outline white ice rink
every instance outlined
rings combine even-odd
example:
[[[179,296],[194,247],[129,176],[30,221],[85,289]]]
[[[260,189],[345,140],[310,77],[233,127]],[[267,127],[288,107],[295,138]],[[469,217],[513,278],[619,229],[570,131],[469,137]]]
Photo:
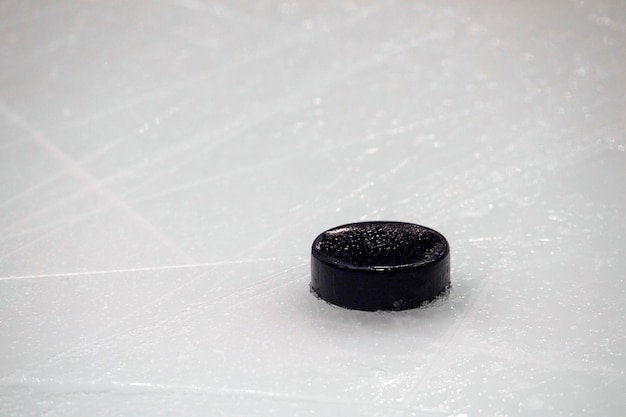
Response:
[[[95,416],[624,416],[626,406],[626,1],[595,1],[279,1],[0,1],[0,416],[90,417]],[[452,245],[452,290],[448,297],[422,309],[387,314],[342,310],[314,298],[308,290],[310,245],[317,234],[335,225],[367,219],[404,220],[442,231]]]

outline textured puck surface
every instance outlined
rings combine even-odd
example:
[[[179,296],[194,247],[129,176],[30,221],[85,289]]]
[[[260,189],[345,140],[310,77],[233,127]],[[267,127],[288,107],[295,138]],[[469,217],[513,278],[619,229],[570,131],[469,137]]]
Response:
[[[450,275],[449,246],[444,236],[430,228],[410,223],[386,221],[374,221],[348,224],[329,229],[318,236],[313,242],[311,262],[311,291],[327,302],[346,308],[369,311],[386,310],[403,310],[417,307],[444,293],[450,285]]]

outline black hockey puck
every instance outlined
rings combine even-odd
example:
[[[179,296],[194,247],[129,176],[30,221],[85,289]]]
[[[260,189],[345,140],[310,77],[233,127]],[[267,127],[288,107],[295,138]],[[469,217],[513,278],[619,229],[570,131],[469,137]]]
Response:
[[[329,229],[318,236],[313,242],[311,262],[311,291],[325,301],[345,308],[368,311],[387,310],[403,310],[417,307],[446,292],[450,285],[450,267],[449,244],[442,234],[427,227],[409,223],[386,221],[374,221],[348,224]]]

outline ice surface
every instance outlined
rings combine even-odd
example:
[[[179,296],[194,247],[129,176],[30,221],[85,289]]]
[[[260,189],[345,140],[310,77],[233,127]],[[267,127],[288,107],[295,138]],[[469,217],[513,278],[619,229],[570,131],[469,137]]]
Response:
[[[347,416],[622,415],[626,409],[626,281],[626,7],[623,1],[361,1],[317,2],[164,0],[156,2],[0,1],[0,416],[259,416],[336,415]],[[424,309],[383,314],[349,311],[328,305],[308,293],[310,244],[320,232],[336,225],[375,219],[408,221],[432,227],[447,236],[451,247],[453,292]]]

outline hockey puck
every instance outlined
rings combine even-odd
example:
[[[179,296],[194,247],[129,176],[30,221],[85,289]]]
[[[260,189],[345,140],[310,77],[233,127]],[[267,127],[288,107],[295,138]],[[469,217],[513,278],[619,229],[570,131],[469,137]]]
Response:
[[[320,234],[313,242],[311,261],[311,291],[320,298],[330,303],[350,309],[370,311],[387,310],[404,310],[418,307],[446,292],[450,285],[450,259],[448,242],[441,234],[430,228],[410,223],[387,221],[373,221],[347,224],[330,229]]]

